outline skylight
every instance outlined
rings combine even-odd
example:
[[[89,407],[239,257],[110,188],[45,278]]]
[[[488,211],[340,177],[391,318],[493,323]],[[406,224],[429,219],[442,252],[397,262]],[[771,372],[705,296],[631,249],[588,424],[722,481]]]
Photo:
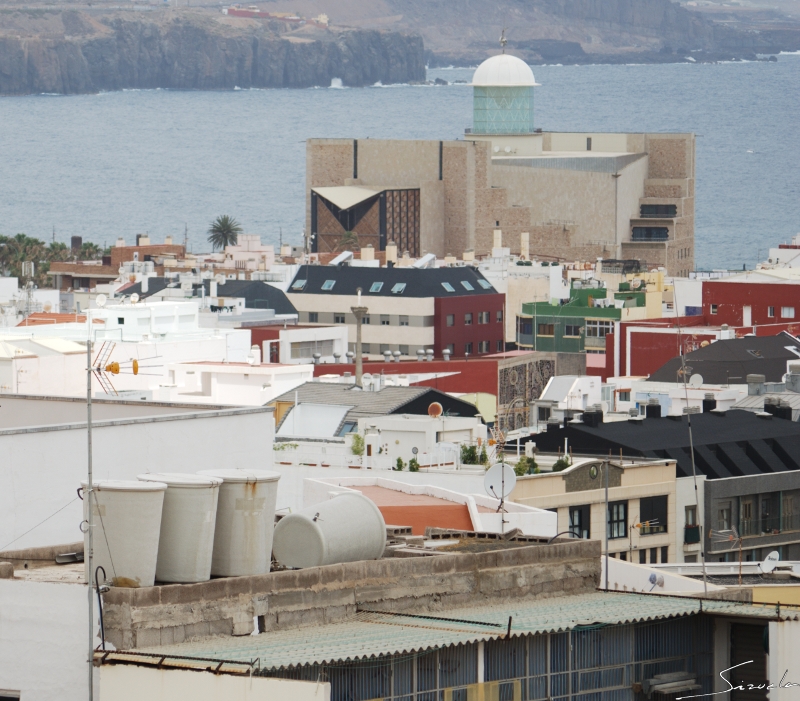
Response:
[[[484,279],[479,279],[478,282],[483,289],[491,289],[491,286],[492,287],[490,282]]]
[[[369,292],[374,293],[380,292],[382,288],[384,283],[382,282],[373,282],[369,290]]]
[[[404,291],[406,287],[406,283],[397,283],[392,287],[391,292],[394,294],[402,294]]]
[[[323,284],[321,288],[323,290],[329,290],[333,289],[334,286],[336,281],[334,280],[326,280]]]
[[[469,291],[473,291],[474,287],[467,281],[463,281],[462,279],[461,284],[465,289]]]
[[[449,292],[454,292],[455,290],[451,284],[447,282],[443,282],[441,283],[444,289]]]
[[[306,284],[307,280],[305,279],[299,279],[294,281],[291,287],[291,289],[296,290],[300,290],[304,288]]]

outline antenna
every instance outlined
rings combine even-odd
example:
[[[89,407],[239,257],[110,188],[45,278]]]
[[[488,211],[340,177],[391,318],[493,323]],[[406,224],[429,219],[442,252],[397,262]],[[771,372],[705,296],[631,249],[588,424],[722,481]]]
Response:
[[[97,307],[102,308],[104,307],[107,301],[107,296],[104,294],[99,294],[96,298],[95,302],[97,306]]]
[[[484,486],[486,493],[499,500],[499,504],[497,512],[501,514],[501,533],[505,532],[504,527],[508,523],[505,518],[506,511],[505,506],[505,498],[512,493],[516,483],[516,475],[513,468],[506,463],[501,462],[493,465],[486,473],[484,480]]]
[[[742,584],[742,539],[736,528],[732,527],[733,528],[714,531],[709,529],[709,538],[716,543],[728,542],[734,545],[734,548],[738,543],[739,563],[739,577],[738,582],[740,587]]]
[[[502,52],[504,55],[506,45],[508,42],[507,38],[505,36],[506,29],[505,26],[502,30],[501,35],[499,42],[502,48]]]
[[[766,557],[763,562],[759,563],[760,570],[764,573],[769,573],[773,572],[777,565],[780,560],[780,555],[778,551],[772,551]]]

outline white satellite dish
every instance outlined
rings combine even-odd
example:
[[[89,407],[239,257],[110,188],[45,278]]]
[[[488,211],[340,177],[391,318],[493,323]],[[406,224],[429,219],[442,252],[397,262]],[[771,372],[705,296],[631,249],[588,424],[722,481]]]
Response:
[[[489,495],[499,499],[505,499],[514,489],[516,482],[516,475],[512,467],[506,463],[496,463],[485,473],[484,484],[485,490]]]
[[[101,308],[104,307],[107,301],[107,296],[104,294],[99,294],[96,298],[95,302],[96,302],[97,307]]]
[[[699,374],[693,374],[689,380],[689,385],[693,387],[698,387],[704,385],[704,378]]]
[[[135,304],[139,301],[140,297],[137,293],[133,293],[130,297],[130,300],[131,304]]]
[[[780,560],[780,556],[778,551],[771,551],[767,556],[763,562],[758,565],[761,571],[765,573],[771,573],[776,568],[777,564]]]

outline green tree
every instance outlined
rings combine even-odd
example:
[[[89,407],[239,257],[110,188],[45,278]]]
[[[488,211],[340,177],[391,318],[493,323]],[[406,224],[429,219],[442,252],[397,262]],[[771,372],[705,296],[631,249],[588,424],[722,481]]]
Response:
[[[462,444],[460,448],[460,460],[462,464],[474,465],[479,464],[479,456],[476,446],[466,444]]]
[[[352,455],[361,456],[364,454],[364,439],[361,435],[357,433],[353,435],[351,451],[352,450]]]
[[[97,244],[87,241],[82,244],[78,252],[78,260],[96,260],[102,257],[102,249]]]
[[[29,260],[34,263],[35,269],[33,281],[38,285],[43,285],[46,281],[49,264],[46,247],[43,241],[27,236],[22,232],[13,237],[0,236],[0,271],[5,276],[22,278],[22,263]]]
[[[358,235],[351,231],[347,231],[341,236],[334,250],[349,250],[360,249],[360,245]]]
[[[404,461],[403,461],[401,457],[398,457],[396,461],[396,468],[394,468],[398,471],[402,471],[405,469],[406,465]]]
[[[235,218],[226,215],[222,215],[213,221],[208,231],[208,240],[214,250],[222,250],[229,245],[236,245],[238,241],[238,236],[243,230]]]
[[[408,464],[410,473],[411,472],[419,472],[420,467],[418,461],[416,457],[412,457]]]
[[[566,456],[562,456],[554,463],[553,468],[553,472],[558,472],[562,471],[571,465],[570,459]]]
[[[515,474],[518,476],[522,476],[528,474],[539,474],[540,471],[534,458],[530,457],[522,456],[516,464],[514,468]]]

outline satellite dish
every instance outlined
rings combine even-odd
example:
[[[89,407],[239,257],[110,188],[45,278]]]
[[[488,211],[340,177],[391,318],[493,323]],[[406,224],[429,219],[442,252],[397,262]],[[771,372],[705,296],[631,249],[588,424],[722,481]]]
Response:
[[[107,301],[107,296],[104,294],[99,294],[96,298],[95,303],[96,301],[96,305],[100,308],[104,307]]]
[[[487,471],[484,480],[485,491],[490,495],[498,499],[505,499],[514,489],[516,482],[516,475],[512,467],[505,463],[496,463]]]
[[[689,385],[693,387],[701,387],[704,383],[704,378],[699,374],[695,374],[690,377],[689,381]]]
[[[771,551],[767,556],[763,562],[758,565],[761,571],[765,573],[769,573],[773,572],[777,565],[780,560],[780,556],[778,551]]]
[[[640,286],[641,288],[642,280],[639,278],[637,278],[632,281],[631,286],[634,290],[639,288]]]
[[[134,293],[130,296],[130,300],[131,304],[135,304],[139,301],[140,297],[138,293]]]
[[[442,415],[443,411],[442,405],[438,402],[434,402],[429,405],[428,409],[428,413],[429,417],[433,418],[437,418]]]

